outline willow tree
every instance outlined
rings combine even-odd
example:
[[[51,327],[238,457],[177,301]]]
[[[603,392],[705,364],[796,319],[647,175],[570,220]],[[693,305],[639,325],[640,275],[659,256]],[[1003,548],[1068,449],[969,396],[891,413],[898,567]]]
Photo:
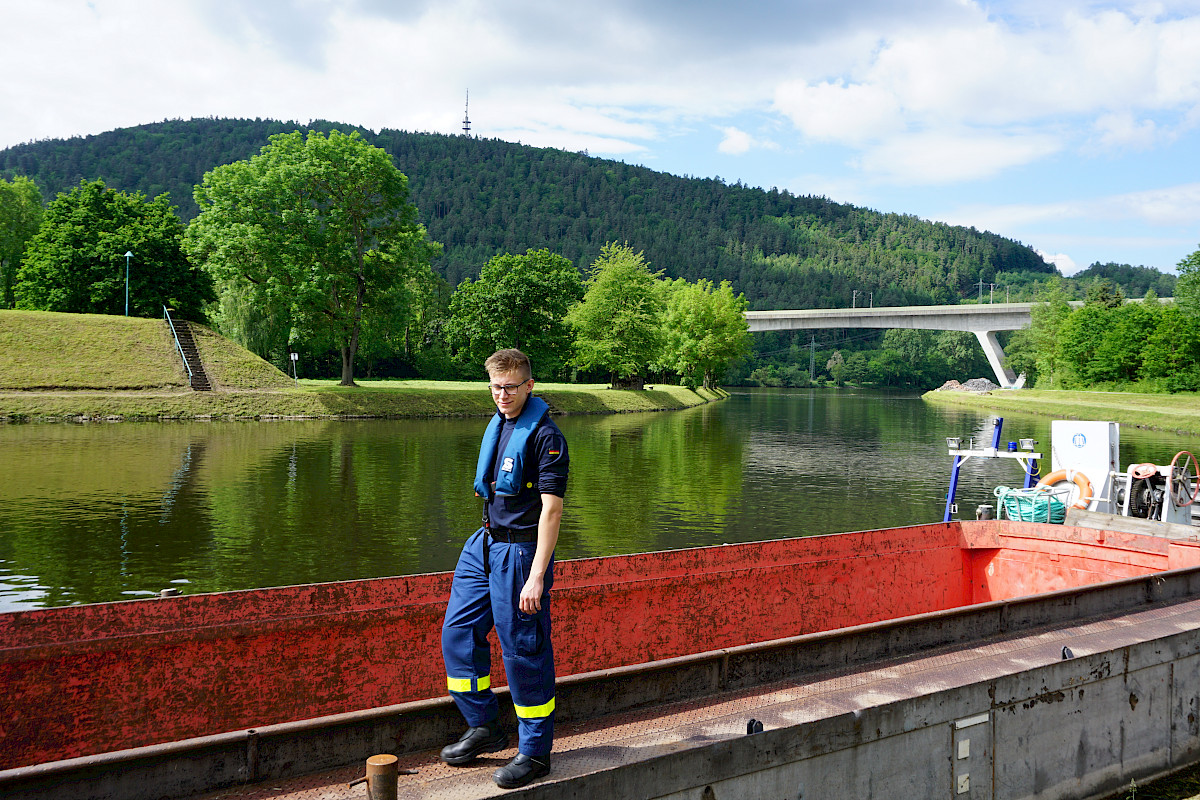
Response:
[[[333,346],[341,352],[341,385],[353,386],[354,364],[366,316],[377,314],[395,315],[396,298],[402,298],[416,275],[427,272],[439,245],[429,242],[409,196],[408,180],[395,166],[387,152],[364,141],[358,134],[308,132],[307,136],[297,132],[273,136],[258,156],[219,167],[206,174],[194,194],[201,212],[188,227],[185,244],[191,256],[211,273],[222,293],[239,292],[261,309],[288,314],[294,333],[312,343]]]

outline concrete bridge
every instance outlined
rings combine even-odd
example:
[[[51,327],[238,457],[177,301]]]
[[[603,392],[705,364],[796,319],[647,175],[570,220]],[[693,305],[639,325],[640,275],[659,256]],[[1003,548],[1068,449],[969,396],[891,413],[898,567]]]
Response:
[[[1019,377],[1003,365],[1004,353],[996,338],[996,332],[1027,328],[1031,322],[1031,310],[1035,303],[1024,303],[889,307],[873,308],[749,311],[745,314],[751,332],[783,330],[832,329],[908,329],[970,331],[976,335],[1002,388],[1020,388],[1024,383],[1024,374]]]

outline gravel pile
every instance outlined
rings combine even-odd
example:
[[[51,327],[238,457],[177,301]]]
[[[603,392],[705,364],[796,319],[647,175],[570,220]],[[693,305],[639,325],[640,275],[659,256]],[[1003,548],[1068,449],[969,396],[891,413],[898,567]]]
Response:
[[[975,378],[967,381],[961,385],[961,389],[965,391],[982,392],[989,392],[1000,388],[999,385],[985,378]]]
[[[985,378],[971,379],[964,383],[961,383],[956,380],[949,380],[940,387],[937,391],[968,391],[980,393],[989,392],[1000,388],[999,385]]]

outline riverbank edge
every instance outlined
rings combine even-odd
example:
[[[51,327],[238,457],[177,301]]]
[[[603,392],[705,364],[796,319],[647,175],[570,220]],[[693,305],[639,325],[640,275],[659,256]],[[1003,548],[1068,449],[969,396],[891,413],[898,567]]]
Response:
[[[1183,434],[1200,435],[1200,397],[1195,393],[1164,395],[1138,393],[1047,390],[1026,390],[1022,389],[978,393],[958,391],[929,391],[921,399],[935,404],[964,406],[991,412],[1016,412],[1064,419],[1113,421],[1125,426]]]
[[[365,382],[357,387],[303,385],[287,390],[156,391],[56,392],[0,391],[0,423],[106,422],[137,421],[316,420],[395,419],[451,417],[486,417],[496,412],[483,384],[447,383],[445,388],[433,386],[428,381],[414,382]],[[539,384],[534,393],[546,400],[555,414],[613,414],[686,409],[729,397],[725,390],[692,389],[681,386],[658,386],[641,390],[615,390],[601,384],[548,384]]]

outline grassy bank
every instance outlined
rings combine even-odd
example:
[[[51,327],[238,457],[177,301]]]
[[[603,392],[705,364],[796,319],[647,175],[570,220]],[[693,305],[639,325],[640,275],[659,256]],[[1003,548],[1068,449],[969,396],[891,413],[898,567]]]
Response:
[[[174,343],[164,321],[116,316],[68,314],[45,312],[0,310],[0,389],[41,390],[61,389],[66,390],[166,390],[187,388],[187,378],[174,351]]]
[[[446,416],[485,416],[495,412],[484,381],[470,383],[413,381],[368,381],[357,387],[339,387],[332,381],[302,381],[298,388],[267,390],[223,390],[211,392],[118,391],[100,392],[0,391],[0,420],[15,421],[323,418],[392,418]],[[726,393],[669,386],[640,391],[609,389],[603,384],[550,384],[537,384],[537,394],[561,413],[613,413],[687,408],[725,397]]]
[[[1088,419],[1114,421],[1129,426],[1200,435],[1200,397],[1197,393],[1153,394],[1109,392],[1025,390],[1015,391],[998,391],[982,394],[958,391],[931,391],[922,396],[926,401],[941,404],[967,406],[990,412],[1014,411],[1064,419]]]
[[[484,382],[362,381],[359,387],[341,387],[334,381],[301,381],[298,385],[266,361],[206,328],[194,325],[198,348],[216,392],[190,391],[183,365],[164,321],[113,316],[0,310],[0,421],[315,418],[485,416],[495,412]],[[666,386],[641,391],[611,390],[604,385],[538,383],[536,392],[561,413],[613,413],[687,408],[724,397],[726,393]]]
[[[118,316],[30,311],[0,310],[0,391],[38,392],[85,391],[103,392],[122,391],[189,392],[186,370],[165,320]],[[285,389],[292,385],[285,374],[254,354],[205,327],[196,325],[193,329],[201,357],[218,387],[230,389]]]

